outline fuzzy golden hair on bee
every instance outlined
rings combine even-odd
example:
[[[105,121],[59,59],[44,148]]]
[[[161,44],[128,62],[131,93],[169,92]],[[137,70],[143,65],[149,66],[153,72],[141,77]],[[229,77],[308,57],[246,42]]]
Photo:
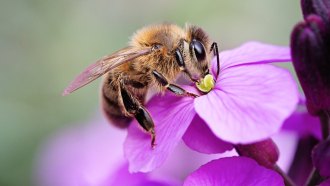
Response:
[[[196,97],[196,95],[187,91],[174,83],[180,74],[185,75],[188,79],[194,83],[201,82],[207,76],[209,81],[210,77],[209,72],[211,57],[218,54],[216,43],[212,43],[208,35],[202,28],[187,24],[184,29],[174,24],[165,23],[156,25],[147,26],[137,31],[132,37],[128,47],[119,50],[110,55],[104,57],[89,66],[73,80],[73,82],[64,90],[63,95],[67,95],[104,75],[104,79],[101,92],[102,108],[107,118],[117,126],[123,127],[127,127],[130,120],[134,117],[143,129],[151,135],[151,145],[154,149],[156,141],[155,125],[150,114],[144,105],[146,95],[148,90],[153,87],[160,92],[169,91],[179,96],[189,96]],[[219,65],[219,60],[217,55],[218,63]]]
[[[186,36],[189,41],[193,40],[194,39],[201,41],[205,46],[207,51],[211,50],[210,49],[211,44],[212,44],[208,34],[200,27],[194,25],[188,24],[186,24],[185,28],[186,32]]]

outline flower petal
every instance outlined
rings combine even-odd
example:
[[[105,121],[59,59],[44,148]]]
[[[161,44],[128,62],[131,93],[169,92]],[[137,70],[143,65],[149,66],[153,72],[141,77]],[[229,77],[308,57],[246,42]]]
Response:
[[[282,129],[297,133],[300,137],[305,137],[311,135],[316,138],[318,139],[322,139],[321,128],[320,122],[318,118],[309,114],[305,106],[300,106],[284,123]]]
[[[130,172],[138,172],[136,171],[146,172],[151,171],[161,165],[165,161],[167,157],[174,149],[181,139],[196,113],[193,108],[193,98],[187,97],[179,97],[170,95],[168,94],[163,97],[159,96],[154,97],[148,104],[148,108],[155,124],[156,140],[156,147],[152,150],[150,135],[142,131],[138,126],[136,120],[132,123],[128,129],[128,134],[124,146],[125,155],[129,162],[129,166]]]
[[[278,62],[286,62],[291,61],[290,49],[288,47],[278,46],[252,41],[244,44],[237,48],[230,50],[223,51],[219,54],[220,60],[220,66],[221,70],[234,66],[238,65],[249,64],[260,64]],[[212,70],[213,74],[216,74],[216,68],[217,70],[216,61],[215,57],[212,62]]]
[[[201,118],[197,115],[194,118],[185,134],[184,133],[183,139],[186,145],[192,149],[202,153],[210,154],[221,153],[233,149],[233,145],[224,141],[223,141],[214,135],[212,131],[210,129]]]
[[[283,180],[281,176],[275,172],[269,169],[263,167],[259,165],[253,160],[249,158],[241,157],[231,157],[229,158],[224,158],[212,161],[204,165],[200,168],[194,172],[185,180],[184,185],[187,186],[197,186],[201,185],[208,186],[224,185],[237,186],[245,185],[262,186],[266,185],[269,186],[277,186],[284,185]]]
[[[274,66],[266,64],[261,64],[257,65],[244,65],[226,69],[221,72],[215,88],[211,92],[204,96],[199,97],[194,100],[195,109],[197,113],[208,125],[216,136],[226,141],[234,143],[248,143],[258,141],[269,137],[278,131],[281,127],[284,121],[295,109],[298,102],[298,92],[297,87],[289,72]]]
[[[115,167],[119,164],[125,161],[123,157],[122,147],[125,137],[125,132],[113,127],[109,127],[108,122],[104,119],[100,120],[93,120],[87,123],[88,125],[80,123],[74,127],[62,131],[54,136],[41,148],[41,152],[37,158],[36,182],[40,185],[98,185],[108,178],[108,175],[113,173]]]
[[[99,185],[102,186],[117,185],[134,186],[149,186],[147,185],[154,186],[179,186],[180,184],[176,181],[171,181],[170,179],[163,177],[163,180],[158,180],[150,178],[151,177],[149,174],[143,173],[129,173],[128,170],[128,164],[125,163],[115,171],[115,174],[111,175],[108,180],[107,180],[103,183]]]
[[[108,177],[108,180],[104,180],[106,181],[100,185],[102,185],[106,186],[107,185],[139,185],[139,184],[148,180],[148,174],[142,173],[129,173],[128,170],[128,165],[125,163],[117,168],[117,169],[113,174]]]
[[[282,129],[290,132],[297,133],[299,137],[306,137],[311,135],[317,139],[321,140],[322,139],[320,119],[308,113],[306,106],[306,98],[301,94],[299,98],[299,102],[295,112],[288,118],[287,118],[282,127]]]

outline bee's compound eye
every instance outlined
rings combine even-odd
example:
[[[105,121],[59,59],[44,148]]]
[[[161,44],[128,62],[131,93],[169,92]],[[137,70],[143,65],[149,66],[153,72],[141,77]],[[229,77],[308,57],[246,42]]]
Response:
[[[196,40],[193,40],[190,45],[194,51],[196,57],[198,61],[201,61],[205,59],[206,55],[205,50],[203,45],[200,41]]]
[[[155,44],[152,46],[152,50],[157,50],[161,48],[163,46],[160,44]]]

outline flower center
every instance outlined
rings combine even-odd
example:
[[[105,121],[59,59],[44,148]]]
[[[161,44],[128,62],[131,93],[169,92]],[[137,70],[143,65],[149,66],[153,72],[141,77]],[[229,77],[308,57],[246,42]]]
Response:
[[[202,79],[198,82],[196,83],[196,87],[201,91],[205,93],[206,93],[210,92],[213,88],[215,84],[213,77],[211,74],[206,75],[203,79]]]

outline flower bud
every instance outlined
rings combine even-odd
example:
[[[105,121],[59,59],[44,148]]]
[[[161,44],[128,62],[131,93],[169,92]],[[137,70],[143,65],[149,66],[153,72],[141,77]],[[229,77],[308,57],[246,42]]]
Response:
[[[328,25],[330,20],[329,14],[330,10],[330,1],[328,0],[301,0],[301,5],[303,14],[305,19],[310,15],[313,14],[320,16]]]
[[[329,77],[330,68],[329,41],[326,35],[329,34],[323,20],[319,16],[311,15],[306,18],[306,21],[298,24],[294,29],[291,35],[291,53],[294,67],[306,97],[306,104],[309,112],[314,115],[319,115],[324,110],[330,110],[330,75]]]
[[[324,141],[323,141],[314,148],[312,152],[312,157],[313,163],[316,169],[317,169],[321,176],[325,177],[329,177],[330,175],[330,137],[328,137],[328,139]]]
[[[235,146],[236,150],[240,156],[250,157],[251,158],[255,160],[261,165],[272,169],[277,161],[279,156],[279,151],[276,145],[273,141],[272,139],[267,139],[263,141],[250,144],[246,144],[242,145],[240,144]]]

